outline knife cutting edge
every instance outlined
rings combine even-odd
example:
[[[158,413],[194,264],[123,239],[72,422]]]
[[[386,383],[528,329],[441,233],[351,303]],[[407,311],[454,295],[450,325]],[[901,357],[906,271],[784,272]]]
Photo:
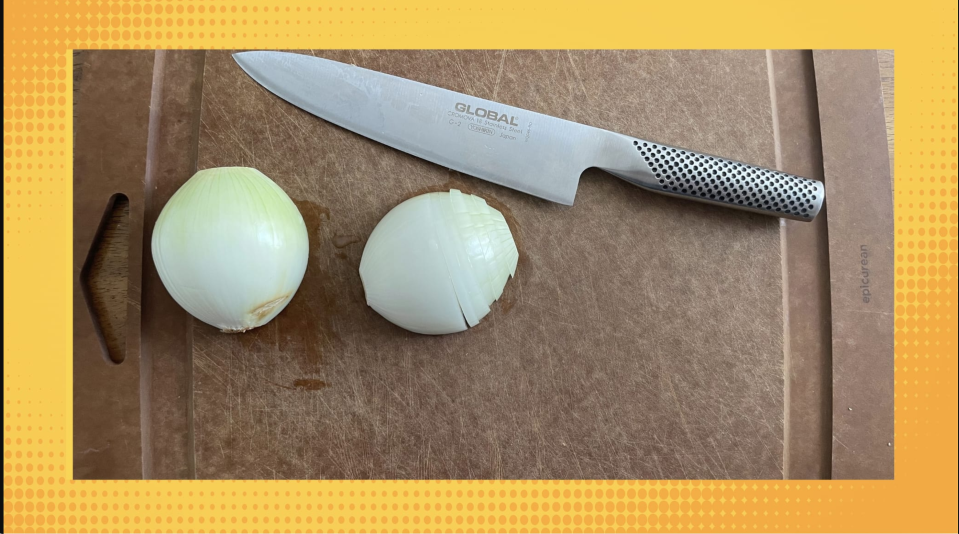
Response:
[[[253,51],[232,55],[241,68],[266,89],[292,104],[327,121],[394,148],[460,172],[562,204],[572,205],[582,172],[594,166],[648,191],[767,215],[810,222],[822,208],[825,191],[821,182],[769,169],[628,136],[335,61],[289,52]]]

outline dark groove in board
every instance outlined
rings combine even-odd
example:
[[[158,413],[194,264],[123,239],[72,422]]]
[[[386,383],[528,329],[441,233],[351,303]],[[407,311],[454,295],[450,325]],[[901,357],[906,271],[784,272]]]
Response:
[[[156,143],[150,153],[148,174],[146,178],[146,208],[143,257],[144,273],[143,331],[144,359],[152,375],[144,387],[143,395],[151,407],[143,423],[150,428],[149,448],[151,452],[149,477],[159,479],[194,479],[196,473],[194,452],[192,352],[193,319],[172,298],[163,286],[154,266],[150,245],[154,223],[162,208],[179,187],[195,173],[202,79],[205,51],[164,51],[162,70],[155,73],[155,94],[156,100],[153,129]]]
[[[829,479],[831,474],[831,425],[832,385],[830,299],[827,222],[828,197],[820,215],[810,223],[786,221],[783,227],[786,313],[789,353],[787,375],[786,447],[790,453],[784,457],[784,472],[789,479]],[[770,53],[775,66],[775,86],[781,135],[781,158],[784,171],[819,180],[823,180],[822,145],[819,129],[820,124],[811,51],[777,50]]]

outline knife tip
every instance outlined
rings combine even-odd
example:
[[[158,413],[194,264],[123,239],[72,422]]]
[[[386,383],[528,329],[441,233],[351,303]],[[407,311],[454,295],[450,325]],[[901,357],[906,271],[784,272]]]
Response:
[[[238,63],[243,64],[245,63],[250,64],[267,55],[267,51],[257,50],[245,50],[231,53],[232,58]]]
[[[252,53],[248,51],[242,52],[235,52],[231,54],[231,56],[235,62],[245,70],[250,61],[254,58],[250,57]]]

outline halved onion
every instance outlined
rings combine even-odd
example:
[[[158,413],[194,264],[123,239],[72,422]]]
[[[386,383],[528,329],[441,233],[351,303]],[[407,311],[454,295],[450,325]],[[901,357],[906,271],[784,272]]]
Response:
[[[507,222],[499,211],[488,206],[482,198],[453,189],[448,192],[429,193],[412,198],[394,207],[376,226],[365,246],[359,269],[368,305],[392,323],[413,332],[438,335],[459,332],[477,324],[490,312],[490,305],[501,296],[507,280],[515,274],[519,255]]]

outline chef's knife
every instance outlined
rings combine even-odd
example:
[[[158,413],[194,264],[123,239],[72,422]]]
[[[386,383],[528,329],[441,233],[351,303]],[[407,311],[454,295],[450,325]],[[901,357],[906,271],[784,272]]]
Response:
[[[594,166],[649,191],[785,218],[812,221],[822,206],[825,191],[822,182],[608,131],[366,69],[308,55],[280,52],[258,51],[233,54],[237,63],[257,82],[286,101],[318,117],[366,137],[424,159],[476,177],[566,205],[572,205],[581,173]]]

